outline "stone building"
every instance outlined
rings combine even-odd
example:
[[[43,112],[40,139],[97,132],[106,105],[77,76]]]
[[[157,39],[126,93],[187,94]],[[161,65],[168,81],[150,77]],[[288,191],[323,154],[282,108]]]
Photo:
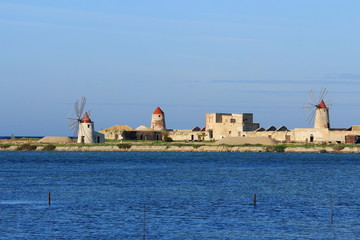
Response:
[[[206,123],[206,129],[209,133],[209,138],[216,140],[226,137],[235,137],[242,136],[244,132],[253,131],[259,128],[261,124],[253,122],[253,113],[208,113],[205,115]]]
[[[106,139],[118,140],[122,140],[123,138],[123,133],[127,131],[133,131],[134,129],[126,125],[117,125],[104,129],[100,130],[99,132],[103,134],[104,134]]]
[[[210,140],[208,133],[205,129],[205,128],[200,129],[199,127],[194,127],[193,129],[189,130],[179,130],[175,129],[169,130],[167,132],[167,137],[175,141],[199,141]]]

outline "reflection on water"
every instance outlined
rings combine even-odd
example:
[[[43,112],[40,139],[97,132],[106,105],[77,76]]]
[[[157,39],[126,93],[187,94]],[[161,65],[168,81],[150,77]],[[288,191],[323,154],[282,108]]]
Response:
[[[113,152],[2,152],[0,156],[0,231],[5,239],[141,239],[145,219],[146,239],[332,239],[360,239],[360,192],[358,188],[360,173],[360,155],[352,154],[300,154],[278,153],[159,153]],[[333,224],[330,223],[330,191],[333,195]],[[48,205],[47,193],[51,191],[51,205]],[[257,197],[256,206],[252,205],[254,193]],[[144,220],[144,204],[147,208]]]

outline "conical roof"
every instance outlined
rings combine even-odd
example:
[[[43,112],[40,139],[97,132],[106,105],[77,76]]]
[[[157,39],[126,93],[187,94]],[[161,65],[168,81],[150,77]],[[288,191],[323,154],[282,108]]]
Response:
[[[326,109],[327,108],[325,104],[324,100],[320,100],[322,101],[317,105],[316,104],[317,108]]]
[[[92,123],[92,122],[87,112],[83,115],[85,116],[81,119],[81,123]]]
[[[161,109],[160,107],[157,107],[153,113],[154,114],[164,114],[164,113]]]

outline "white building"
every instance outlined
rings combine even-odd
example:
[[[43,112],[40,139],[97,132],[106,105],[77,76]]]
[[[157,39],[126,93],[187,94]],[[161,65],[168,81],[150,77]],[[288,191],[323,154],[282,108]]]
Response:
[[[88,114],[89,113],[85,113],[84,117],[80,120],[79,124],[78,137],[77,143],[103,143],[105,142],[105,138],[104,134],[100,133],[94,131],[94,122],[92,122]]]

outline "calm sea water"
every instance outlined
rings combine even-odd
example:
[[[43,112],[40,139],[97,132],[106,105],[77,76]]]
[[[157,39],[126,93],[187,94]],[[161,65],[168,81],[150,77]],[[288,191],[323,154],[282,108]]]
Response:
[[[327,239],[360,239],[360,154],[300,154],[278,153],[151,153],[129,152],[0,152],[0,239],[142,239],[144,231],[146,239]],[[330,223],[330,191],[333,195],[333,223]],[[257,194],[257,205],[253,207],[253,194]],[[51,206],[47,201],[47,192],[51,192]]]

